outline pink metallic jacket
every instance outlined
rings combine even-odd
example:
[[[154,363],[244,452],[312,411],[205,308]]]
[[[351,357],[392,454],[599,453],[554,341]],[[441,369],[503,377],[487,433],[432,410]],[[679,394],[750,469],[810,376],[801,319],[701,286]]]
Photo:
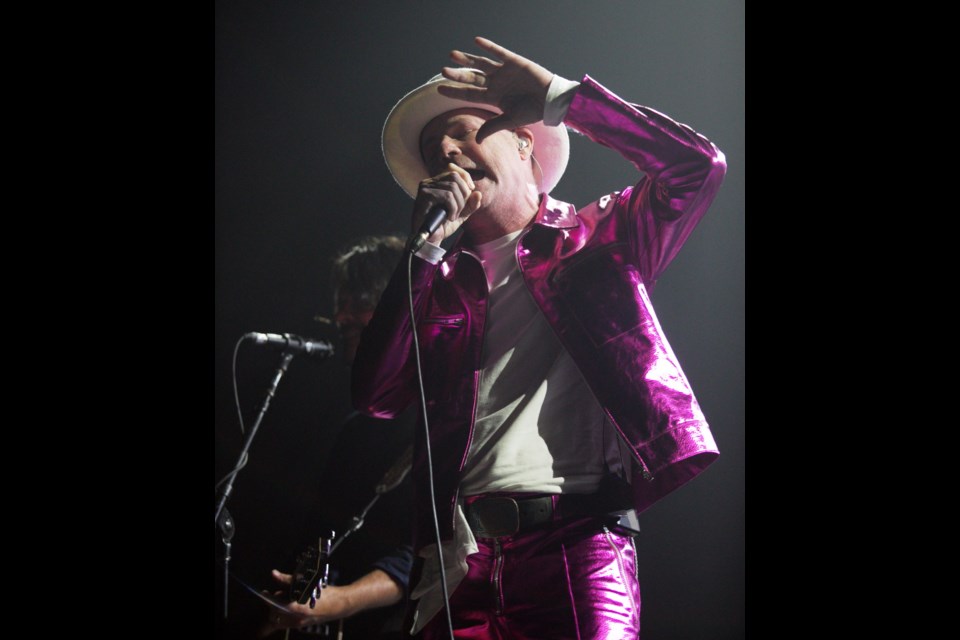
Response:
[[[627,103],[586,75],[563,122],[598,143],[617,150],[645,174],[636,186],[608,195],[580,209],[543,195],[537,215],[520,237],[516,255],[526,286],[637,462],[631,483],[634,505],[638,512],[700,473],[719,453],[696,399],[653,311],[648,292],[707,210],[721,184],[726,168],[724,155],[702,135],[649,108]],[[450,538],[460,477],[473,433],[488,290],[480,260],[458,243],[437,266],[414,256],[411,278],[422,364],[439,525],[443,539]],[[352,372],[352,400],[357,410],[375,417],[393,418],[411,403],[420,401],[409,314],[406,258],[395,273],[361,339]],[[417,490],[415,548],[434,540],[422,417],[417,433],[413,477]]]

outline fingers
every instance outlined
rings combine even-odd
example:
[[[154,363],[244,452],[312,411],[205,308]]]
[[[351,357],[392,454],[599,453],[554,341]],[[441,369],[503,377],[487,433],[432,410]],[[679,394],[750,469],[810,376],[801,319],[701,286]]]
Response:
[[[448,163],[446,171],[421,182],[415,202],[412,220],[414,231],[420,229],[428,213],[439,206],[447,212],[439,227],[426,239],[431,243],[438,244],[446,237],[454,232],[464,222],[465,218],[478,209],[481,197],[471,176],[466,170],[453,163]]]
[[[471,66],[486,72],[495,70],[503,66],[503,62],[496,61],[486,57],[459,50],[452,50],[449,57],[459,64]],[[486,38],[478,36],[473,39],[477,45],[504,61],[516,57],[516,54]]]
[[[494,71],[502,66],[502,63],[493,60],[485,57],[458,50],[452,50],[449,57],[458,64],[476,68],[486,73]]]
[[[487,78],[484,73],[468,69],[446,67],[442,67],[442,74],[448,79],[470,85],[476,87],[485,87],[487,83]]]
[[[274,580],[282,584],[288,585],[292,584],[293,578],[292,574],[286,574],[281,572],[277,570],[272,570],[271,574]]]
[[[492,103],[486,94],[488,90],[484,87],[475,87],[471,86],[455,87],[441,84],[437,86],[437,90],[440,94],[450,98],[483,103]]]
[[[486,87],[488,83],[487,74],[492,74],[504,66],[504,63],[485,57],[458,50],[452,50],[449,57],[456,63],[479,70],[479,72],[467,69],[444,67],[441,73],[448,79],[470,85],[474,87]],[[495,53],[500,57],[505,59],[516,57],[513,53],[485,38],[477,37],[476,42],[481,46]]]
[[[448,171],[437,176],[424,181],[433,192],[442,197],[444,192],[449,193],[455,200],[456,208],[449,211],[452,215],[461,208],[464,201],[475,188],[472,178],[467,171],[450,162],[447,167]]]
[[[447,165],[448,172],[427,180],[433,182],[435,186],[449,184],[455,187],[457,191],[465,197],[476,188],[471,176],[465,169],[453,163]]]
[[[462,168],[452,163],[448,166],[455,175],[463,199],[459,204],[457,211],[451,211],[448,219],[455,219],[468,215],[464,210],[467,202],[472,194],[475,193],[476,187],[470,174]]]
[[[477,130],[476,139],[477,143],[481,143],[489,136],[499,131],[503,130],[512,129],[519,125],[507,114],[505,113],[489,119]]]
[[[479,209],[482,203],[482,192],[478,191],[473,191],[467,199],[461,212],[459,217],[465,219]]]
[[[415,206],[417,213],[414,219],[414,229],[418,228],[427,212],[437,205],[443,206],[447,211],[449,219],[455,219],[460,212],[466,200],[475,189],[475,185],[469,173],[451,162],[447,167],[447,171],[425,180],[420,183],[419,192]]]
[[[460,166],[453,163],[449,163],[447,168],[457,176],[462,179],[465,184],[471,191],[476,188],[472,178],[468,172]]]
[[[483,37],[478,36],[474,39],[477,45],[498,57],[505,60],[515,55],[512,52],[488,39]]]
[[[458,166],[451,163],[448,167],[450,169],[449,173],[444,175],[434,186],[448,192],[452,198],[447,198],[448,219],[455,219],[458,215],[463,207],[463,205],[469,195],[475,188],[473,181],[469,174],[464,170]]]

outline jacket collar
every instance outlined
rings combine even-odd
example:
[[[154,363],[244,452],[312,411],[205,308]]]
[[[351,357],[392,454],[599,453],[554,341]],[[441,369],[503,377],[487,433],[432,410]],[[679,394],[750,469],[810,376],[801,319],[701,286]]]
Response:
[[[541,194],[540,206],[532,222],[534,224],[557,229],[563,229],[576,228],[580,223],[577,217],[575,207],[571,204],[557,200],[546,194]],[[445,256],[444,260],[448,260],[465,250],[469,253],[469,249],[463,245],[463,236],[461,235]]]
[[[554,199],[547,194],[543,194],[538,212],[534,219],[534,224],[545,226],[558,229],[565,229],[578,227],[579,223],[576,213],[575,207],[571,204]]]

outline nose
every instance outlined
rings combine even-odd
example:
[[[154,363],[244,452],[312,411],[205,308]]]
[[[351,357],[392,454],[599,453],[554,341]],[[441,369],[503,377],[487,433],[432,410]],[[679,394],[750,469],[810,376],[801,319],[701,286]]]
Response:
[[[440,143],[440,151],[441,155],[444,160],[449,160],[460,154],[461,152],[456,140],[448,136],[444,136]]]

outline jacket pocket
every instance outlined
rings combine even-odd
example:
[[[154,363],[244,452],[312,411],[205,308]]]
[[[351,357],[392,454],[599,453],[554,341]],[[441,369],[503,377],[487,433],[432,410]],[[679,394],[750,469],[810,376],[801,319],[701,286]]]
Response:
[[[465,314],[452,314],[448,315],[434,315],[425,317],[419,321],[418,332],[422,353],[431,355],[440,360],[429,362],[430,366],[445,370],[444,362],[452,362],[451,356],[460,354],[464,347],[466,319]]]
[[[440,328],[461,328],[465,322],[465,317],[461,314],[457,315],[427,317],[422,320],[422,324],[425,326],[430,326]]]

